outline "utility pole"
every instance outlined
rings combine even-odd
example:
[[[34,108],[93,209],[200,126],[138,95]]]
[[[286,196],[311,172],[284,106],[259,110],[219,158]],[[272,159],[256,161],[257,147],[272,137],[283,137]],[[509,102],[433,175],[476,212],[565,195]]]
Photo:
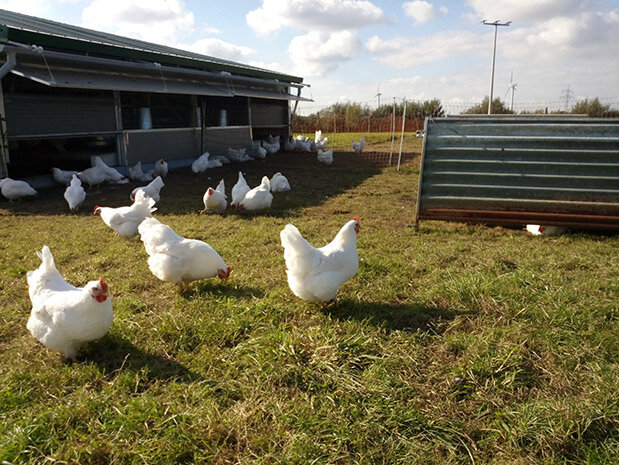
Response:
[[[562,91],[562,96],[565,100],[565,113],[568,113],[569,109],[569,102],[574,93],[570,89],[570,87],[568,83],[567,89]]]
[[[488,110],[488,114],[491,114],[491,108],[493,96],[493,87],[495,64],[496,47],[497,35],[497,26],[508,26],[511,24],[511,20],[504,23],[497,21],[491,23],[484,20],[481,22],[485,25],[490,25],[494,26],[494,40],[492,60],[491,73],[490,93],[489,97]]]
[[[379,86],[377,86],[377,94],[376,92],[375,97],[377,97],[377,108],[380,108],[380,96],[382,95],[379,90]]]

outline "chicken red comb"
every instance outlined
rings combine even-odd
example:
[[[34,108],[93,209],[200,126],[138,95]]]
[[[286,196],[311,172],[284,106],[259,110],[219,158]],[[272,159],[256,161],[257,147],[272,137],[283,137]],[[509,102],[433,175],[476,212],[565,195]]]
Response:
[[[97,210],[101,208],[99,205],[95,205],[93,212],[93,214],[97,214]]]
[[[103,277],[101,276],[99,279],[100,286],[104,293],[107,293],[108,289],[108,286],[104,281]]]
[[[353,220],[357,221],[359,224],[360,222],[359,220],[358,217],[354,217]]]

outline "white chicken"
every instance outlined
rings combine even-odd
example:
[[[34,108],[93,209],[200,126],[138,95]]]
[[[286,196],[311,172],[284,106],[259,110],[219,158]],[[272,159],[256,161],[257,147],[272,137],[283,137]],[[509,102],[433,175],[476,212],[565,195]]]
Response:
[[[364,138],[361,138],[361,140],[359,142],[355,141],[352,142],[352,146],[353,150],[357,153],[361,153],[364,151],[365,145],[366,142]]]
[[[289,286],[294,295],[310,302],[327,303],[334,301],[337,292],[341,284],[355,276],[358,269],[357,237],[360,227],[359,219],[355,218],[346,223],[331,242],[321,248],[314,248],[302,236],[296,227],[288,223],[280,233],[281,243],[284,249],[284,256],[287,269],[286,271]]]
[[[558,226],[540,225],[528,224],[526,226],[526,230],[533,235],[537,236],[538,235],[546,235],[550,236],[555,235],[560,235],[566,232],[566,228]]]
[[[250,154],[249,154],[252,158],[257,159],[265,159],[267,155],[267,150],[258,143],[255,147],[252,147],[252,150]]]
[[[93,166],[98,166],[105,172],[106,178],[105,180],[112,183],[121,184],[125,184],[129,182],[129,180],[117,170],[109,166],[98,156],[93,156]]]
[[[321,130],[317,130],[316,132],[315,130],[315,137],[314,141],[316,149],[320,149],[322,150],[326,149],[328,141],[328,138],[322,136],[322,132]]]
[[[317,161],[322,164],[328,166],[330,166],[333,162],[333,150],[331,147],[331,149],[324,151],[320,149],[317,152]]]
[[[181,291],[185,290],[189,282],[217,276],[221,279],[229,279],[231,269],[213,247],[203,241],[185,238],[175,233],[171,227],[160,222],[155,218],[150,217],[144,220],[140,225],[138,229],[147,254],[149,255],[148,264],[151,271],[157,278],[163,281],[177,283]]]
[[[26,272],[32,309],[26,326],[33,336],[49,349],[59,352],[66,358],[75,360],[79,348],[86,343],[100,338],[108,332],[113,319],[113,311],[111,299],[108,295],[108,287],[102,278],[89,282],[82,288],[77,288],[66,282],[55,266],[52,254],[47,245],[37,254],[42,262],[38,269]]]
[[[263,140],[261,143],[262,147],[266,149],[268,155],[277,153],[280,149],[280,144],[279,137],[273,138],[272,136],[268,139],[273,141],[271,142]]]
[[[155,202],[159,202],[160,198],[160,192],[162,187],[165,187],[161,177],[157,176],[154,180],[151,181],[148,185],[136,188],[131,192],[130,196],[131,200],[134,200],[138,192],[141,191],[148,197],[152,198]]]
[[[11,201],[20,199],[24,197],[37,195],[37,191],[25,181],[18,180],[14,180],[7,177],[0,180],[0,191],[2,195]]]
[[[107,176],[104,170],[101,166],[93,166],[95,167],[88,168],[78,173],[78,176],[82,182],[88,184],[90,188],[98,185],[106,181]]]
[[[239,208],[251,211],[266,209],[270,208],[272,202],[273,196],[270,191],[270,181],[267,176],[263,176],[261,184],[248,191],[243,199],[239,204]]]
[[[283,192],[290,191],[291,189],[288,179],[283,175],[279,171],[272,176],[270,180],[271,192]]]
[[[160,159],[155,162],[154,170],[154,174],[157,176],[166,177],[168,173],[168,164],[164,159]]]
[[[209,152],[204,152],[204,153],[197,158],[197,159],[192,162],[192,164],[191,168],[193,173],[197,173],[202,172],[208,169],[209,167],[209,159],[210,155]]]
[[[216,188],[208,187],[203,197],[204,209],[200,211],[200,213],[209,212],[216,212],[221,213],[226,210],[227,204],[227,198],[225,192],[225,184],[222,178],[221,180]]]
[[[118,234],[125,237],[130,237],[138,234],[138,226],[145,218],[150,217],[152,212],[156,210],[154,206],[155,202],[153,198],[147,197],[143,191],[137,191],[134,202],[131,206],[125,206],[116,208],[95,206],[93,213],[100,216],[104,223],[112,229]]]
[[[253,159],[246,154],[246,148],[239,148],[237,149],[229,147],[228,150],[228,155],[227,157],[231,162],[242,163],[252,160]]]
[[[155,171],[143,172],[141,161],[138,161],[133,167],[129,167],[128,172],[128,177],[132,180],[140,182],[149,182],[153,180],[154,172]]]
[[[238,179],[236,183],[233,187],[231,193],[231,199],[230,208],[237,208],[246,195],[250,190],[250,188],[245,179],[241,171],[239,171],[238,175]]]
[[[295,145],[297,150],[303,152],[307,152],[311,151],[311,140],[308,138],[303,138],[305,137],[299,135],[295,140]]]
[[[284,143],[283,150],[286,152],[291,152],[295,151],[296,147],[296,143],[294,139],[291,138],[293,137],[289,137]]]
[[[75,173],[72,177],[70,184],[66,189],[64,193],[64,197],[68,204],[70,211],[76,211],[85,199],[86,195],[84,188],[83,190],[82,183]]]
[[[70,184],[72,179],[72,175],[77,174],[77,171],[63,170],[56,167],[51,168],[52,175],[55,181],[66,186]]]

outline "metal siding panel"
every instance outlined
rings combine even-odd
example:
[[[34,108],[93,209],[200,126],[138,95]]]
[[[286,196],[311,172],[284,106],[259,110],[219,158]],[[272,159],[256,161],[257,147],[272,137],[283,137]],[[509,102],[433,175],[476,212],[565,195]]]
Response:
[[[168,160],[192,158],[196,157],[200,155],[200,132],[199,128],[182,128],[180,129],[165,129],[125,131],[125,138],[127,154],[127,165],[132,166],[139,161],[143,163],[153,162],[161,158]]]
[[[594,224],[598,227],[619,228],[619,119],[512,117],[487,117],[428,119],[426,123],[417,208],[415,222],[421,219],[437,219],[461,221],[482,221],[500,224],[533,223],[587,225]],[[506,212],[512,213],[513,218],[507,217]]]
[[[112,133],[116,131],[114,99],[105,99],[65,97],[53,97],[14,95],[5,95],[5,102],[7,126],[7,137],[11,139],[65,135],[94,134]]]

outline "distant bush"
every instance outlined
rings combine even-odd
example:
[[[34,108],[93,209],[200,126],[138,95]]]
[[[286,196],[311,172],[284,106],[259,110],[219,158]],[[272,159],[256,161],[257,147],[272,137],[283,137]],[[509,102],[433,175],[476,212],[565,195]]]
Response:
[[[475,105],[462,113],[466,114],[488,114],[488,108],[489,98],[487,95],[479,105]],[[492,102],[491,111],[492,114],[513,114],[514,112],[505,106],[505,105],[499,98],[495,98]]]

